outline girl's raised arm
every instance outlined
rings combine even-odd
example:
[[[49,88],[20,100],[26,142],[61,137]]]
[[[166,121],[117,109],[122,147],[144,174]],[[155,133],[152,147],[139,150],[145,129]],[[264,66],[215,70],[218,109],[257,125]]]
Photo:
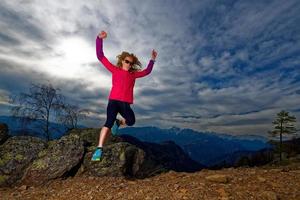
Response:
[[[148,64],[147,68],[141,71],[135,72],[135,78],[140,78],[145,76],[151,73],[151,72],[153,68],[154,62],[155,61],[151,59]]]
[[[157,52],[153,49],[152,51],[151,60],[150,60],[146,69],[139,72],[135,72],[135,78],[140,78],[145,76],[151,73],[151,72],[153,68],[154,63],[157,56]]]
[[[99,34],[96,39],[96,54],[98,59],[111,73],[115,72],[116,68],[117,69],[105,56],[103,50],[103,37],[100,37],[100,34]],[[102,35],[102,32],[101,33]],[[106,38],[106,35],[105,36]]]

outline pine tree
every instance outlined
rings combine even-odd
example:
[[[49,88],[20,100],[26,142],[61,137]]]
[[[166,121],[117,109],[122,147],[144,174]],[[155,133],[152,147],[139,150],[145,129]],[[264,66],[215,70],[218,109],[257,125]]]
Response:
[[[296,117],[288,115],[290,113],[283,110],[281,112],[277,113],[277,115],[276,119],[271,123],[274,124],[274,130],[268,132],[272,137],[276,137],[276,135],[280,134],[280,145],[279,149],[280,153],[280,162],[282,159],[282,135],[285,134],[292,134],[297,132],[297,130],[294,125],[293,123],[296,122]]]

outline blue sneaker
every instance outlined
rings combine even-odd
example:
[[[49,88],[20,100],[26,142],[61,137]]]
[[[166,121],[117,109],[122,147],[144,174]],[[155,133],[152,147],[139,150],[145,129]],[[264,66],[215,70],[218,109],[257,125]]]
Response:
[[[97,147],[92,157],[91,161],[100,161],[102,157],[102,148],[101,147]]]
[[[111,129],[111,133],[114,135],[118,135],[118,131],[120,124],[120,120],[116,119],[112,128]]]

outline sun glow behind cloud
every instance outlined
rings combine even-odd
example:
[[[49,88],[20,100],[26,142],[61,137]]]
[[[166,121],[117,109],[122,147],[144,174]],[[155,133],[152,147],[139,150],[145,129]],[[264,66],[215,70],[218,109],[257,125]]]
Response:
[[[109,89],[111,83],[111,78],[108,73],[102,74],[100,73],[99,68],[103,68],[102,67],[100,62],[98,65],[100,67],[98,68],[89,64],[98,62],[96,55],[95,48],[89,44],[83,39],[79,37],[68,37],[66,38],[62,38],[58,43],[58,45],[53,47],[55,54],[53,57],[44,60],[44,68],[43,70],[54,76],[67,79],[72,79],[76,80],[83,79],[89,83],[86,89],[93,90],[99,88]]]
[[[78,37],[71,37],[67,38],[62,38],[58,45],[54,49],[56,53],[56,56],[49,58],[45,60],[45,66],[47,71],[52,75],[61,77],[66,78],[77,78],[81,77],[84,69],[82,66],[87,63],[95,61],[95,51],[82,39]]]

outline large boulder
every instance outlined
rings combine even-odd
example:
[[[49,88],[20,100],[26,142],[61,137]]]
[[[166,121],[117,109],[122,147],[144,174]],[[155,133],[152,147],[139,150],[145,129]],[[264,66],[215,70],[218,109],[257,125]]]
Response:
[[[50,141],[48,144],[48,148],[44,150],[39,153],[39,157],[28,167],[22,179],[22,184],[29,185],[41,185],[53,179],[71,176],[76,175],[72,173],[77,172],[77,171],[82,161],[84,154],[84,149],[83,140],[79,136],[75,135],[68,135],[56,140]]]
[[[103,159],[99,162],[95,162],[91,161],[92,155],[98,143],[99,134],[99,130],[91,129],[81,129],[83,130],[74,129],[68,134],[77,135],[82,138],[87,146],[87,151],[83,162],[80,169],[76,175],[103,176],[122,176],[139,178],[143,178],[147,177],[171,170],[193,172],[202,169],[204,166],[190,159],[178,145],[171,141],[166,142],[159,144],[143,142],[134,137],[127,135],[115,136],[109,137],[104,146],[103,147]]]
[[[15,136],[8,139],[5,143],[0,146],[0,186],[9,186],[19,182],[23,175],[25,170],[29,165],[38,155],[38,153],[46,147],[46,142],[45,142],[39,138],[28,136]]]
[[[83,174],[91,176],[116,176],[135,177],[138,175],[141,165],[145,162],[145,153],[144,151],[129,143],[125,142],[120,142],[112,144],[103,146],[103,159],[99,162],[94,162],[90,160],[92,156],[94,148],[90,148],[86,154],[84,161],[77,175]],[[157,166],[156,164],[152,166]]]
[[[73,129],[67,133],[71,135],[76,135],[83,139],[87,151],[83,162],[77,174],[78,175],[101,176],[136,176],[139,170],[140,165],[144,162],[145,155],[144,151],[129,143],[125,142],[121,137],[115,136],[108,137],[103,148],[103,159],[99,162],[94,162],[90,160],[95,149],[98,144],[99,138],[99,133],[101,129],[87,128],[82,129]]]
[[[8,126],[4,123],[0,123],[0,145],[4,143],[8,138],[9,137],[8,132]]]

